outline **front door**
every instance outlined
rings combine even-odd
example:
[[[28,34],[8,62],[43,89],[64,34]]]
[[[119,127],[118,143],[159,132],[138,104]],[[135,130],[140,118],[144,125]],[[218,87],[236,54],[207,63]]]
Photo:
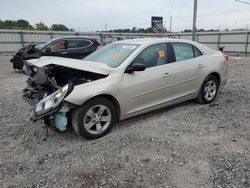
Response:
[[[126,116],[131,116],[142,112],[147,111],[160,105],[172,100],[173,96],[173,86],[174,68],[172,63],[168,63],[168,59],[167,55],[168,53],[167,44],[156,44],[146,48],[133,60],[132,64],[140,63],[145,65],[146,69],[145,71],[129,73],[125,73],[124,76],[123,83],[121,83],[122,89],[121,87],[120,91],[124,92],[120,95],[123,98],[119,101],[126,101],[122,105],[124,110],[122,113]]]
[[[65,40],[58,40],[60,41],[56,41],[47,47],[43,50],[43,55],[48,56],[54,56],[63,57],[67,57],[67,53],[66,49],[67,43]]]

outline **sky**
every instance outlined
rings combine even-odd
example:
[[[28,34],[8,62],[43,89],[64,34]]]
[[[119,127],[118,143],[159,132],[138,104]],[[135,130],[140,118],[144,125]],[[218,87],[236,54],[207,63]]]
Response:
[[[151,21],[151,16],[162,16],[164,19],[165,28],[169,29],[169,24],[170,16],[172,16],[172,30],[177,32],[186,29],[192,29],[193,11],[193,0],[0,0],[0,19],[4,20],[8,19],[12,20],[23,19],[27,20],[32,24],[34,24],[42,21],[49,26],[55,23],[61,23],[70,28],[74,28],[77,31],[91,31],[104,30],[106,23],[108,29],[132,28],[134,26],[138,28],[146,28],[150,27]],[[210,29],[227,29],[250,28],[250,5],[237,2],[234,0],[198,0],[198,9],[197,28]],[[245,0],[245,1],[250,3],[250,0]]]

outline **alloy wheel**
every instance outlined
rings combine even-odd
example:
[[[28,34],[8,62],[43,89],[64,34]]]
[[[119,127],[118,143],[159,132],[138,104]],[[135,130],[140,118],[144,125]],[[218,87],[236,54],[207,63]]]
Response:
[[[111,112],[108,107],[107,107],[104,105],[95,105],[95,106],[89,109],[85,115],[83,122],[86,130],[88,132],[95,135],[100,134],[106,130],[109,126],[110,125],[112,116],[111,117]]]
[[[217,86],[215,81],[213,80],[211,80],[207,82],[204,88],[204,96],[207,101],[209,101],[213,100],[216,95],[217,90]]]

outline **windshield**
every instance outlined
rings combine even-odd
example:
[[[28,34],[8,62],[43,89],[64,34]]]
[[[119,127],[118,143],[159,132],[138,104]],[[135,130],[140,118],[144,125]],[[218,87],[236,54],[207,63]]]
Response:
[[[50,40],[46,42],[37,44],[35,47],[36,48],[40,50],[41,50],[46,46],[55,40],[53,39]]]
[[[107,65],[112,68],[115,68],[122,64],[125,59],[137,49],[139,45],[133,44],[117,43],[113,43],[99,49],[83,59],[83,60],[88,61],[92,61],[106,64]]]

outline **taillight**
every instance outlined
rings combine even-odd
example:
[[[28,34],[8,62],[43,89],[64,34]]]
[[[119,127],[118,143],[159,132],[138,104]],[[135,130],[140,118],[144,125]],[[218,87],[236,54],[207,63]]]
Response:
[[[103,47],[104,46],[101,45],[97,46],[96,50],[97,50]]]
[[[223,53],[225,60],[228,61],[229,57],[230,56],[226,53]]]

